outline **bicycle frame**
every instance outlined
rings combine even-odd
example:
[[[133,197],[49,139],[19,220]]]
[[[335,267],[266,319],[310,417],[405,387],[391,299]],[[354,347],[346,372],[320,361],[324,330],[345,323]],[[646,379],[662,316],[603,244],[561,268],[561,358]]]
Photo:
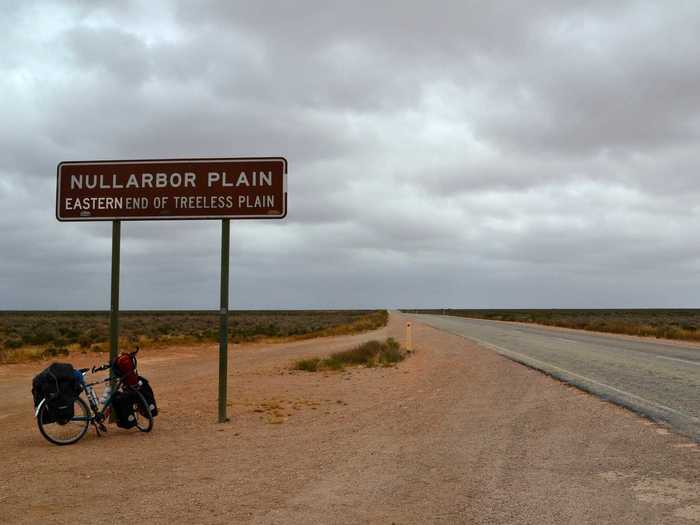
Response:
[[[121,380],[117,381],[113,389],[100,408],[100,403],[94,391],[93,386],[103,383],[108,383],[111,381],[109,377],[105,379],[89,383],[83,383],[83,389],[88,399],[88,405],[93,413],[89,417],[88,419],[91,423],[95,421],[100,422],[104,420],[106,411],[110,407],[115,396],[121,386]],[[86,372],[83,377],[87,374]]]

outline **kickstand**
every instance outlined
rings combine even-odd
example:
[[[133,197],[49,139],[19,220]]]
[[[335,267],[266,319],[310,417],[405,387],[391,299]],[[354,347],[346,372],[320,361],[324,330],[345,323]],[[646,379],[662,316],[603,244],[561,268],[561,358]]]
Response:
[[[101,438],[102,432],[106,433],[107,432],[107,428],[105,426],[102,422],[93,421],[93,424],[95,428],[97,436]]]

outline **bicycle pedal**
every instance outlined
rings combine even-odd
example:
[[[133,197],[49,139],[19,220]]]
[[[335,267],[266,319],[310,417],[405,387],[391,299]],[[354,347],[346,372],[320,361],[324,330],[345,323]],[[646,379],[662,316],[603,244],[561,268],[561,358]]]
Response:
[[[100,422],[99,424],[98,422],[98,426],[101,432],[106,433],[107,433],[108,429],[107,428],[104,424]]]

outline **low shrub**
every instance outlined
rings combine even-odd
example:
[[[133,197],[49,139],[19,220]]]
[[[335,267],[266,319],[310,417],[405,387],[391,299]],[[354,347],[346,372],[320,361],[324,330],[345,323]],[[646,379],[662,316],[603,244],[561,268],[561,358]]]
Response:
[[[51,346],[43,351],[42,357],[46,358],[51,357],[65,356],[69,355],[69,351],[66,347],[60,346]]]
[[[23,341],[21,339],[17,338],[13,338],[6,340],[4,343],[4,347],[8,349],[15,349],[19,348],[23,345]]]
[[[334,353],[331,357],[346,365],[359,365],[366,364],[381,352],[384,345],[387,344],[376,340],[361,344],[356,348],[345,351]]]
[[[77,339],[78,344],[80,348],[85,349],[90,348],[92,344],[96,342],[93,334],[89,332],[80,335]]]
[[[344,364],[342,360],[335,356],[330,357],[325,359],[320,363],[320,367],[324,369],[331,370],[341,370],[344,368]]]
[[[313,372],[321,370],[341,370],[346,366],[359,366],[363,365],[367,367],[382,366],[390,366],[405,359],[406,354],[401,348],[399,343],[392,337],[383,342],[375,340],[364,343],[352,349],[334,353],[325,359],[313,358],[299,360],[294,363],[293,369]]]
[[[319,358],[311,358],[309,359],[304,359],[296,361],[294,368],[296,370],[307,371],[312,372],[317,371],[319,365],[322,360]]]
[[[405,354],[401,350],[400,346],[398,342],[392,338],[386,340],[386,345],[379,354],[379,361],[383,364],[390,365],[401,361],[405,358]]]
[[[54,333],[44,328],[41,328],[36,330],[22,335],[22,341],[24,345],[42,345],[47,344],[52,342],[56,339],[60,337]]]

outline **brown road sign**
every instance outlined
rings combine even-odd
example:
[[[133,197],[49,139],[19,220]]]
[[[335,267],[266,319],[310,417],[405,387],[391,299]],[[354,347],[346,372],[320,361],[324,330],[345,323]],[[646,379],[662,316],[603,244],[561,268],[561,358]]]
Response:
[[[227,158],[61,162],[57,168],[56,216],[59,221],[198,219],[282,219],[287,214],[287,161],[282,157],[266,158]]]

